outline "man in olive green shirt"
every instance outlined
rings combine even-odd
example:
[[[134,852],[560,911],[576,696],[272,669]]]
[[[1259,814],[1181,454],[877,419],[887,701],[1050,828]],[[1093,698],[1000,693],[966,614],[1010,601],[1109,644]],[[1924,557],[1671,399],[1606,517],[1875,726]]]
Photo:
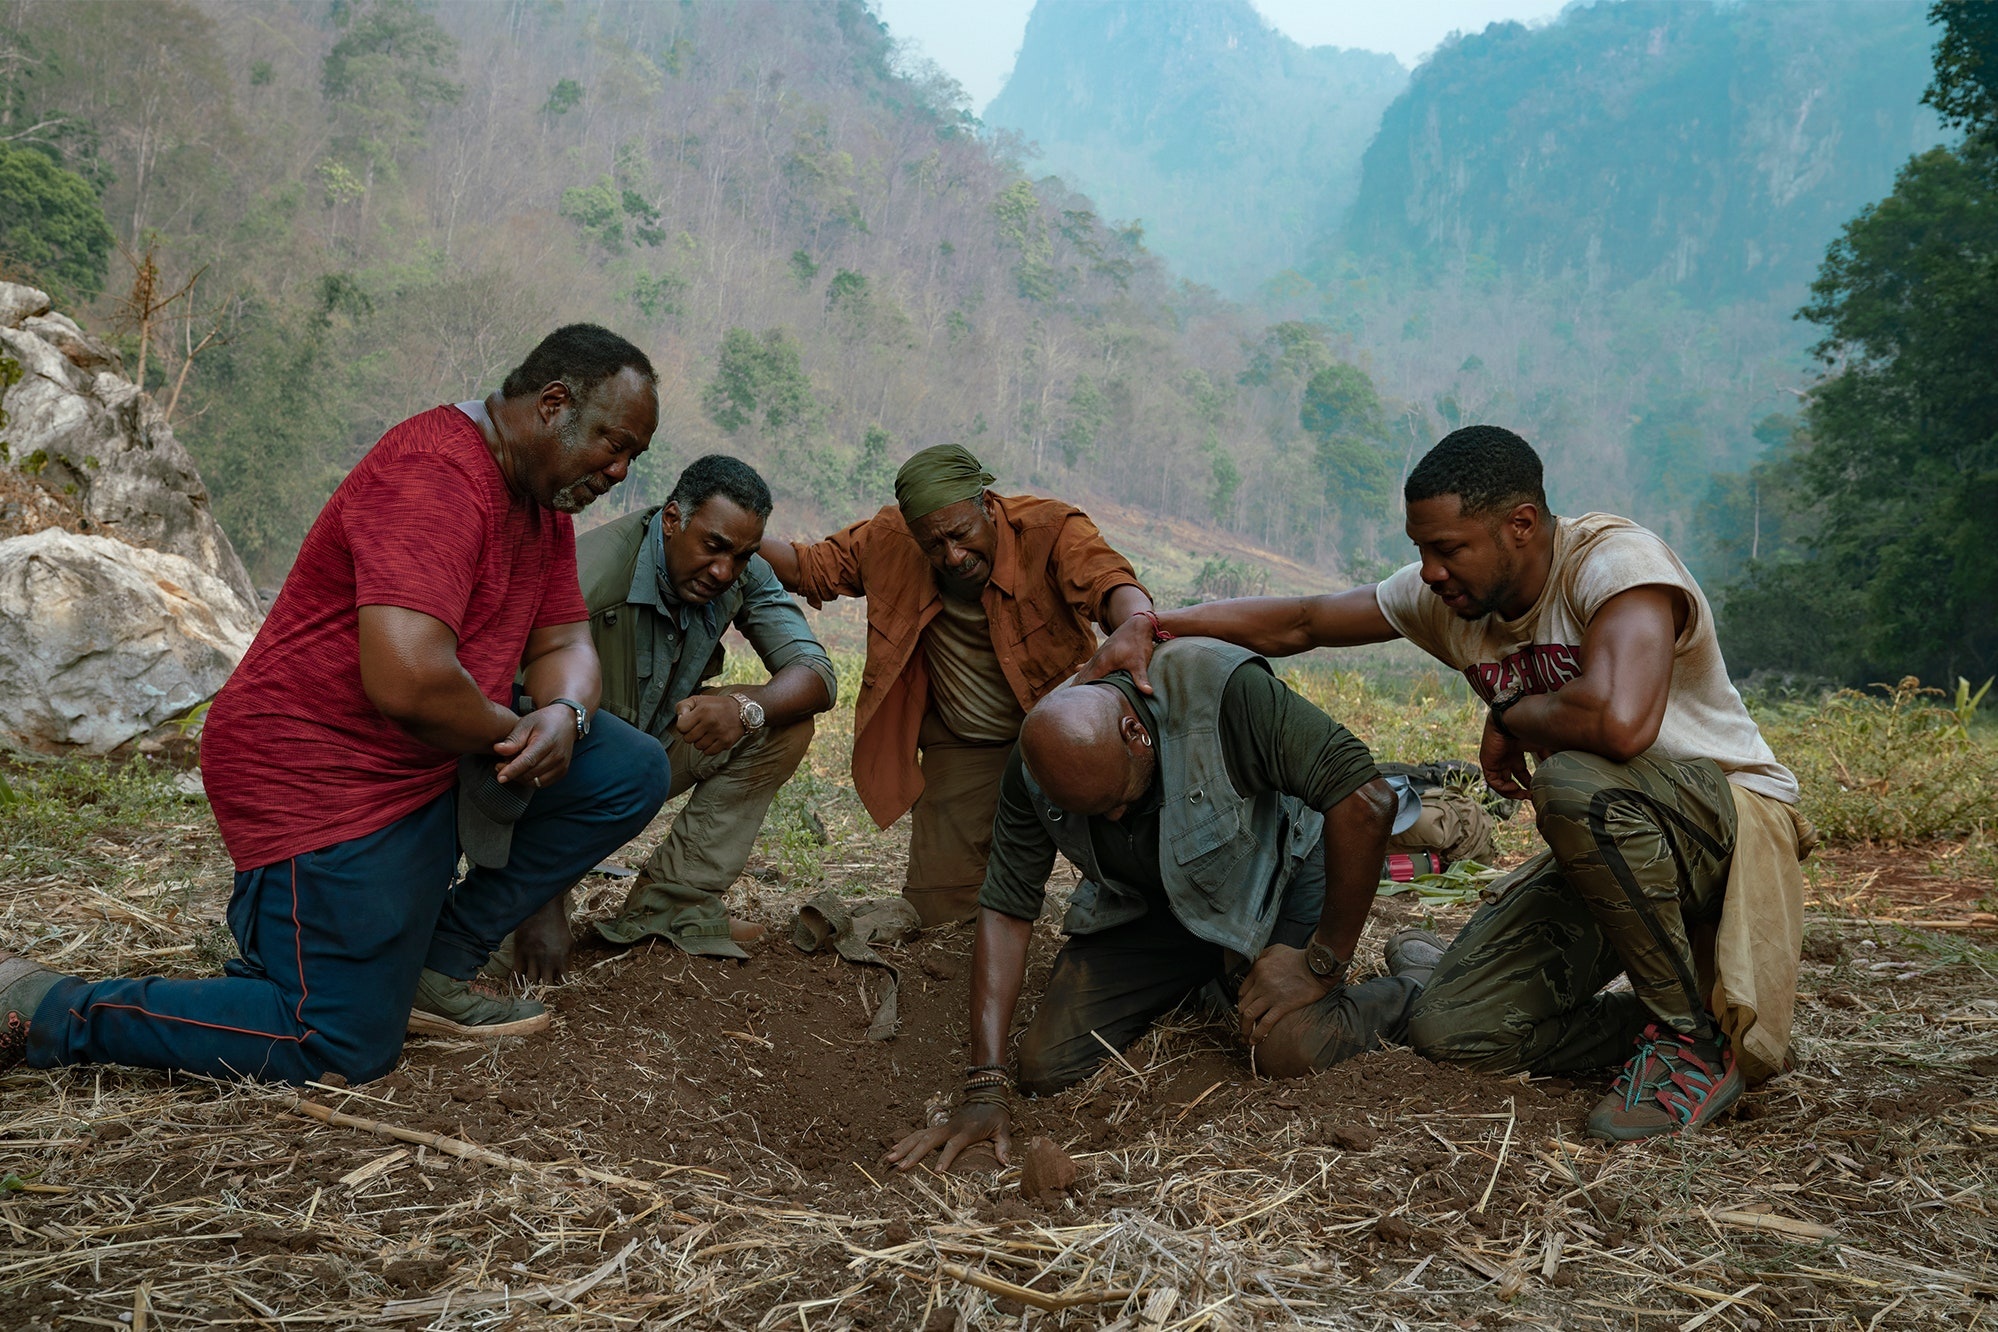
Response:
[[[1345,975],[1374,897],[1397,802],[1363,743],[1276,678],[1259,656],[1214,640],[1183,639],[1164,645],[1152,660],[1153,695],[1140,694],[1127,675],[1057,690],[1030,713],[1002,781],[973,954],[970,1064],[963,1103],[948,1124],[909,1135],[888,1156],[905,1170],[940,1148],[942,1170],[967,1145],[992,1138],[1005,1160],[1010,1125],[1005,1086],[1045,1095],[1075,1083],[1210,981],[1235,992],[1243,1034],[1256,1046],[1260,1072],[1299,1076],[1403,1035],[1418,984],[1396,976],[1345,984]],[[1058,852],[1083,871],[1063,925],[1068,937],[1018,1047],[1017,1079],[1008,1078],[1007,1038],[1026,967],[1027,944]]]
[[[763,927],[729,919],[722,898],[741,872],[774,795],[800,764],[814,732],[813,715],[834,705],[835,670],[798,607],[757,552],[773,500],[756,470],[732,456],[707,455],[687,466],[665,505],[625,516],[577,538],[579,571],[603,678],[602,709],[656,737],[667,750],[674,797],[695,788],[669,833],[642,869],[618,915],[595,926],[605,940],[627,944],[657,936],[695,954],[742,958]],[[513,966],[532,981],[559,980],[570,944],[566,895],[522,926],[515,937]],[[722,690],[703,687],[725,667],[721,636],[732,623],[746,637],[772,676],[766,684]]]

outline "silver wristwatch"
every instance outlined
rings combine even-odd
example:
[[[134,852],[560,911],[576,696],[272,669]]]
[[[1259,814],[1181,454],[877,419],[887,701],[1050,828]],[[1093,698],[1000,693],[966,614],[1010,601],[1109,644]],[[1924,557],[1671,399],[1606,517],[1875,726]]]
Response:
[[[754,731],[764,726],[766,719],[764,710],[761,704],[740,693],[731,693],[730,697],[738,703],[740,720],[745,731]]]

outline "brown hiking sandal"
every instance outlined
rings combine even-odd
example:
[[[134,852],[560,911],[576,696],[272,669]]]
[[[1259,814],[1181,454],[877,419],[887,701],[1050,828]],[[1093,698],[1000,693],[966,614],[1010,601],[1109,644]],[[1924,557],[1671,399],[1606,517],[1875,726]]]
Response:
[[[51,987],[61,978],[60,974],[24,958],[0,952],[0,1073],[23,1064],[26,1058],[28,1039],[34,1012]]]
[[[1612,1141],[1625,1141],[1702,1129],[1729,1111],[1745,1089],[1745,1080],[1726,1045],[1676,1033],[1651,1024],[1640,1035],[1638,1052],[1629,1060],[1610,1091],[1591,1113],[1586,1130],[1589,1136]]]

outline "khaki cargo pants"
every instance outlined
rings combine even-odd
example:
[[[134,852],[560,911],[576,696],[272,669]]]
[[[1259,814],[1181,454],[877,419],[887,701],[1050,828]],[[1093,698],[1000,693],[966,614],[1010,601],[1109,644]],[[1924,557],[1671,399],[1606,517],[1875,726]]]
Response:
[[[950,732],[934,712],[926,713],[918,737],[924,788],[912,811],[910,854],[903,896],[915,907],[924,927],[975,918],[990,851],[1001,780],[1015,745],[965,742]]]
[[[796,771],[809,746],[815,727],[809,718],[789,725],[763,727],[721,753],[708,756],[675,735],[663,742],[671,771],[670,800],[693,788],[693,793],[638,876],[616,918],[599,922],[598,931],[613,942],[630,943],[648,936],[662,937],[693,953],[742,957],[743,949],[732,943],[724,895],[742,872],[776,792]]]
[[[1737,832],[1733,795],[1719,767],[1708,759],[1684,763],[1644,756],[1626,765],[1581,752],[1563,752],[1540,763],[1530,784],[1537,823],[1549,849],[1498,882],[1448,949],[1409,1017],[1410,1042],[1424,1056],[1493,1073],[1567,1073],[1622,1063],[1643,1027],[1652,1021],[1677,1032],[1714,1038],[1689,935],[1719,915]],[[1604,987],[1626,972],[1631,992],[1605,992]]]

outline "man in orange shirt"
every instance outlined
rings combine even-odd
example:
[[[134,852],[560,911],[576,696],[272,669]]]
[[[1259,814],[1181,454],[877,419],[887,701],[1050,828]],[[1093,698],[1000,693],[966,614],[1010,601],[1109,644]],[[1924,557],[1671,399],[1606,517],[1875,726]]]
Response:
[[[882,829],[913,809],[910,861],[903,891],[927,926],[976,916],[1001,778],[1026,711],[1070,676],[1095,650],[1092,620],[1111,631],[1134,615],[1151,615],[1152,603],[1129,562],[1110,547],[1084,512],[1057,500],[991,493],[992,475],[961,445],[937,445],[914,454],[897,473],[895,504],[814,544],[764,540],[760,552],[784,586],[818,605],[839,597],[867,597],[868,650],[856,710],[852,771],[855,790]]]

